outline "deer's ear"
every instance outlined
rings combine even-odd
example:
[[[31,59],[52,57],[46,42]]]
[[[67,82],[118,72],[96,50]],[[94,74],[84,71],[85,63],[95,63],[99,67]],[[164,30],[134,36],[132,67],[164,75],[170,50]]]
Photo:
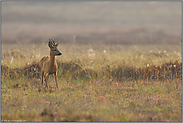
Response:
[[[56,46],[56,47],[60,44],[58,43],[54,45]]]
[[[49,38],[48,46],[51,48],[52,48],[52,42]]]

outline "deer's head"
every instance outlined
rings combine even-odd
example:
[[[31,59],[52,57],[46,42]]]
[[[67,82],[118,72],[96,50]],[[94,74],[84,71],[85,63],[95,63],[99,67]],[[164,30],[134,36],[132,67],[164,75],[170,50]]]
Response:
[[[50,55],[62,55],[62,53],[60,53],[60,52],[57,48],[59,44],[60,43],[56,43],[51,39],[49,39],[48,45],[50,49]]]

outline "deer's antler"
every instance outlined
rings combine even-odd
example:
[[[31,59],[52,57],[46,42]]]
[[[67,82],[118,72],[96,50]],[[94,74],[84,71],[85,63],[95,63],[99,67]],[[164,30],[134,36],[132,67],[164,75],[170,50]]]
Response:
[[[53,39],[49,39],[48,46],[50,47],[55,46],[55,43]]]

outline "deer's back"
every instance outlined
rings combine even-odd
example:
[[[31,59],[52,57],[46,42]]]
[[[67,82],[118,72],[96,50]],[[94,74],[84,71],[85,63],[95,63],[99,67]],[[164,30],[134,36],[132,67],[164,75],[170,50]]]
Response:
[[[45,61],[49,61],[50,60],[50,56],[45,56],[43,57],[42,57],[40,61],[40,65],[41,69],[43,68],[43,64]]]

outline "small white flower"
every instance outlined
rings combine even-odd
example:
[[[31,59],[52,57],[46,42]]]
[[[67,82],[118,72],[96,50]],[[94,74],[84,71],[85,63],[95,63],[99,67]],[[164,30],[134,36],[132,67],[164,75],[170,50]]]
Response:
[[[13,58],[12,56],[10,63],[10,65],[13,61]]]
[[[88,50],[88,54],[91,58],[91,56],[95,56],[95,52],[92,48]]]

